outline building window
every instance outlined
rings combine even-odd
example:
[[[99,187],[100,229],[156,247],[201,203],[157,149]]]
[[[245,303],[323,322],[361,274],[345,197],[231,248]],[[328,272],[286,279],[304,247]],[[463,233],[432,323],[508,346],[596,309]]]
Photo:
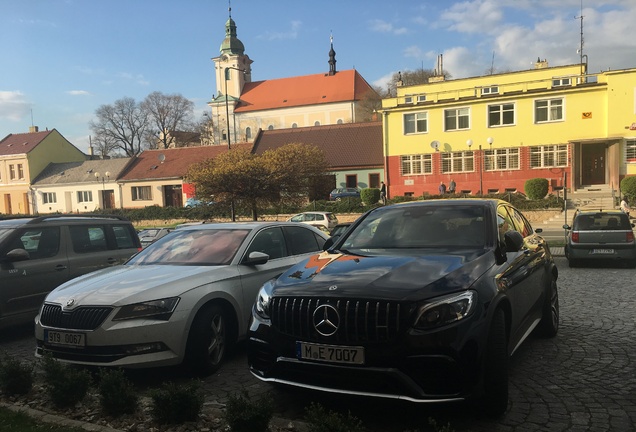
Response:
[[[636,139],[627,139],[625,142],[626,161],[631,163],[635,163],[636,161]]]
[[[18,179],[22,180],[23,178],[24,180],[24,174],[23,165],[21,164],[17,164],[17,171]]]
[[[515,104],[511,103],[507,104],[488,105],[488,127],[492,127],[508,125],[515,125]]]
[[[274,126],[270,124],[268,127],[268,130],[273,130],[274,128]]]
[[[370,174],[369,175],[369,187],[372,188],[380,188],[380,174],[376,173],[372,173]]]
[[[404,114],[403,118],[404,126],[404,134],[424,133],[427,132],[427,112],[420,112],[418,113],[408,114]]]
[[[571,84],[571,79],[569,78],[557,78],[552,80],[552,85],[553,87],[566,86],[570,86]]]
[[[222,140],[225,140],[223,141],[227,140],[227,134],[226,130],[222,130]]]
[[[448,109],[444,111],[445,131],[462,130],[469,129],[470,125],[469,118],[469,108],[459,108],[457,109]]]
[[[535,100],[535,123],[551,122],[563,120],[563,98],[554,98],[556,99]]]
[[[93,200],[92,195],[92,191],[78,191],[77,194],[77,199],[78,203],[87,202],[92,202]]]
[[[152,200],[151,187],[149,186],[136,186],[138,187],[133,187],[131,188],[132,192],[132,200],[135,201],[139,201],[146,200],[144,201]]]
[[[343,124],[344,123],[342,119],[338,119],[337,122],[337,124]]]
[[[43,203],[46,204],[56,203],[56,193],[54,192],[46,192],[44,193],[43,194]]]
[[[314,126],[320,126],[320,122],[319,121],[315,121],[314,124]]]
[[[498,94],[499,92],[498,86],[492,86],[488,87],[483,87],[481,91],[482,95],[485,95]]]
[[[504,170],[520,169],[520,163],[519,148],[509,148],[507,149],[491,149],[485,151],[485,171]]]
[[[441,157],[442,159],[442,173],[449,173],[472,172],[474,171],[474,155],[472,151],[464,151],[460,152],[442,153]]]
[[[345,180],[347,189],[348,188],[357,188],[357,175],[346,175]]]
[[[252,132],[250,127],[247,127],[245,130],[245,134],[246,140],[250,140],[252,137]]]
[[[400,173],[404,176],[409,175],[432,174],[432,154],[414,154],[412,155],[401,155],[401,166]]]
[[[297,123],[293,122],[295,123],[292,123],[291,127],[293,128],[297,128],[298,127]]]
[[[426,100],[426,95],[418,95],[417,97],[417,101],[418,103],[423,102],[427,101]]]
[[[406,96],[405,99],[405,104],[412,104],[413,102],[413,97],[411,96]]]
[[[14,164],[10,164],[9,167],[9,179],[11,180],[15,180],[16,178],[16,169]]]
[[[530,168],[563,167],[567,166],[567,144],[563,144],[559,145],[535,146],[530,147]]]

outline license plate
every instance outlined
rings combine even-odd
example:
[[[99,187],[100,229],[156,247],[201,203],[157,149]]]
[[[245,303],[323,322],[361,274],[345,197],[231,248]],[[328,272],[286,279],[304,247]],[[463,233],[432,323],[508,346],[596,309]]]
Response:
[[[614,249],[593,249],[592,252],[592,254],[614,254]]]
[[[305,359],[326,362],[352,364],[364,364],[364,347],[350,347],[297,342],[296,345],[298,359]]]
[[[46,343],[50,344],[70,346],[79,347],[83,347],[86,345],[85,334],[81,333],[76,333],[55,331],[47,330],[45,333],[45,339]]]

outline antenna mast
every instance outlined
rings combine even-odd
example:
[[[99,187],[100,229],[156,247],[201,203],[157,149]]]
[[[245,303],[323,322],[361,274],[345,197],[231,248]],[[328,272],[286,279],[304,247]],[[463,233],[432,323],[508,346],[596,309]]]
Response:
[[[583,75],[587,73],[587,67],[585,67],[584,69],[584,64],[587,66],[587,56],[583,54],[584,41],[583,24],[584,15],[583,14],[583,0],[581,0],[581,12],[580,16],[574,18],[580,20],[580,46],[578,51],[580,55],[580,60],[581,74]],[[586,61],[584,62],[584,57]]]

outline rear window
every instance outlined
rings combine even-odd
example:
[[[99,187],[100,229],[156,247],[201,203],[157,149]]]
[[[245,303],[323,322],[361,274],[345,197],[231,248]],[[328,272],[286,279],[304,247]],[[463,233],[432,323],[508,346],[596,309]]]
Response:
[[[573,226],[573,230],[578,231],[611,230],[632,230],[628,217],[624,214],[618,214],[596,213],[598,214],[580,215],[575,218]]]
[[[335,215],[331,213],[330,213],[326,216],[328,216],[329,221],[336,221],[337,219]]]

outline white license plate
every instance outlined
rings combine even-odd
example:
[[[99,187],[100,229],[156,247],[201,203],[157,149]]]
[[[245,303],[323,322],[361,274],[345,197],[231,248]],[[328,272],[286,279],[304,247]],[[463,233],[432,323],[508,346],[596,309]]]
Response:
[[[593,249],[592,252],[592,254],[614,254],[614,249]]]
[[[326,362],[352,364],[364,364],[364,347],[352,347],[328,345],[300,342],[296,342],[297,358],[302,359],[307,359]]]
[[[45,339],[46,343],[50,344],[71,346],[78,347],[84,347],[86,344],[86,338],[85,334],[81,333],[76,333],[45,330]]]

